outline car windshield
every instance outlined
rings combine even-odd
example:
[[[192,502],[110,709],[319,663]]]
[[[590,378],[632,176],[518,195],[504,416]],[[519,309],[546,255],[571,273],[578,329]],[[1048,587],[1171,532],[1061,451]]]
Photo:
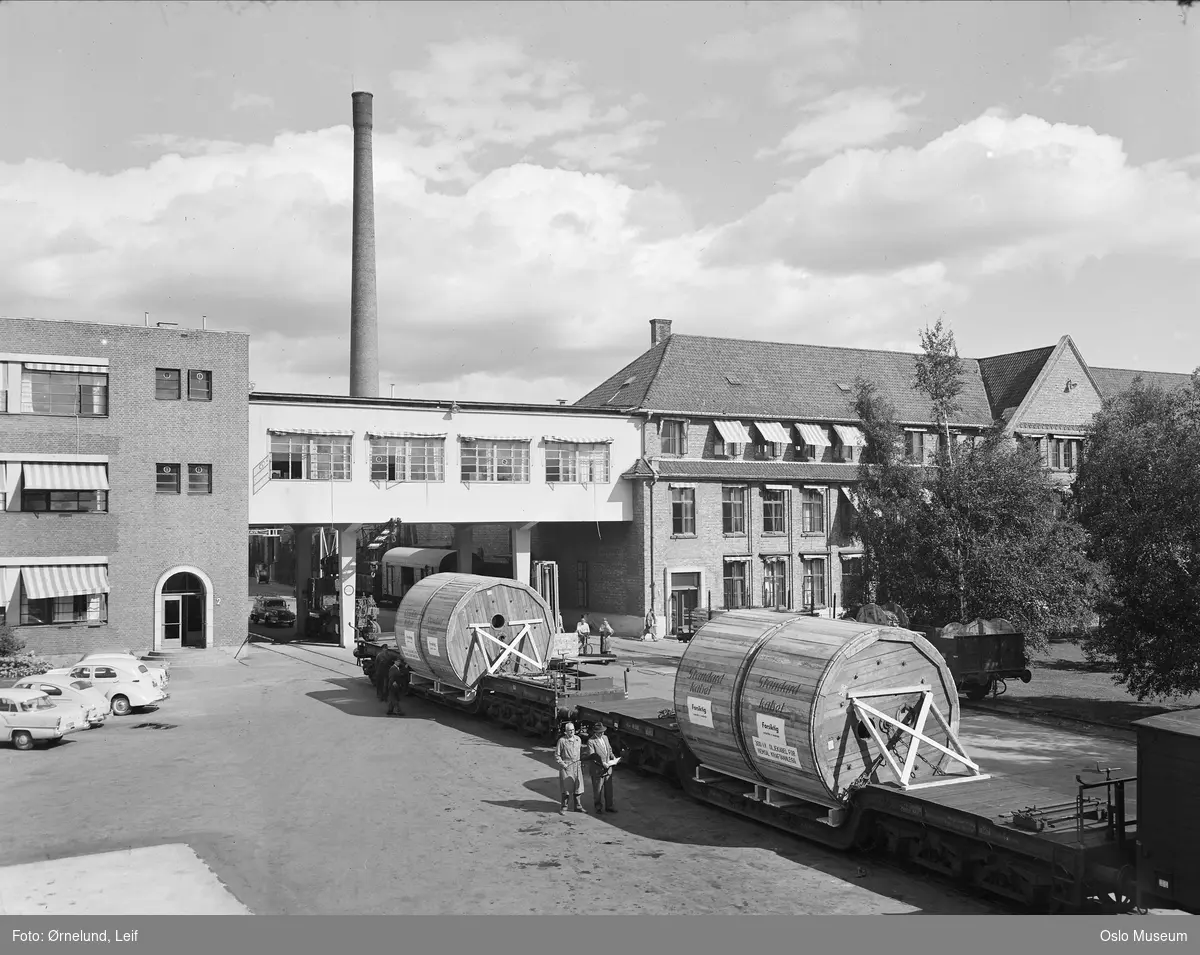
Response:
[[[140,663],[138,668],[140,672],[145,673],[149,672],[147,667],[144,665],[140,665]]]
[[[53,702],[47,697],[40,697],[33,699],[20,702],[20,707],[22,711],[27,712],[54,708]]]
[[[85,690],[91,688],[93,684],[89,681],[83,680],[77,680],[71,683],[71,685],[74,689],[81,690]]]
[[[264,602],[264,606],[273,609],[282,609],[286,608],[286,604],[281,600],[268,600]]]

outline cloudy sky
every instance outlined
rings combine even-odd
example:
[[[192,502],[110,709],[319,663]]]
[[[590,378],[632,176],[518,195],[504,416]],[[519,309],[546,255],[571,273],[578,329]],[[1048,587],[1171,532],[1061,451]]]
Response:
[[[112,322],[171,321],[251,333],[253,379],[259,390],[347,393],[353,89],[373,91],[382,394],[503,400],[573,400],[647,347],[650,318],[672,318],[675,332],[911,350],[919,328],[945,315],[965,356],[982,356],[1046,345],[1069,333],[1092,364],[1187,372],[1200,363],[1200,14],[1185,20],[1173,3],[651,3],[2,3],[0,16],[0,314]]]

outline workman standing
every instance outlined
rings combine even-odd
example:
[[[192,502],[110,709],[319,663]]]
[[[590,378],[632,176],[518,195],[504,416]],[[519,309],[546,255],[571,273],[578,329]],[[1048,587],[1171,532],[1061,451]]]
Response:
[[[399,704],[400,697],[407,692],[410,680],[410,670],[403,659],[397,659],[392,665],[389,671],[388,682],[388,704],[387,715],[405,715]]]
[[[611,813],[618,812],[614,805],[613,768],[621,759],[615,756],[606,735],[606,728],[603,723],[596,722],[588,741],[588,763],[594,798],[594,808],[597,813],[604,811]]]
[[[590,626],[585,613],[580,619],[577,625],[576,630],[579,646],[578,651],[580,655],[588,655],[590,649],[589,645],[590,641]]]
[[[600,653],[604,655],[609,653],[609,642],[614,634],[614,630],[607,619],[608,618],[604,618],[600,626],[598,631],[600,638]]]
[[[556,747],[555,760],[559,767],[561,805],[559,814],[567,812],[569,800],[571,812],[586,812],[580,804],[580,797],[584,788],[584,782],[581,763],[582,753],[582,740],[576,735],[574,723],[568,722],[563,726],[563,734],[559,739]]]

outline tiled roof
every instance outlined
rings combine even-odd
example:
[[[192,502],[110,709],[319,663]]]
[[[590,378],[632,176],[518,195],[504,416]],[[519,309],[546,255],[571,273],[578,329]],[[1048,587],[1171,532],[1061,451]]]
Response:
[[[1020,405],[1050,356],[1054,351],[1053,346],[979,359],[978,364],[993,418],[1001,418],[1006,410],[1015,408]]]
[[[851,482],[858,481],[859,469],[857,464],[833,464],[789,462],[726,461],[718,460],[659,458],[654,461],[660,480],[675,479],[700,480],[775,481],[784,482],[804,480]],[[653,473],[644,458],[621,476],[631,478],[650,477]]]
[[[1190,379],[1190,375],[1179,373],[1151,372],[1123,369],[1088,367],[1103,396],[1107,397],[1124,390],[1132,384],[1135,378],[1140,376],[1146,384],[1156,384],[1167,390],[1173,390],[1184,386]]]
[[[763,420],[854,421],[852,389],[857,376],[874,383],[882,396],[894,406],[898,420],[909,424],[932,423],[929,399],[913,388],[916,354],[673,334],[576,402],[580,406],[606,406]],[[993,420],[978,362],[963,358],[965,388],[960,398],[962,409],[951,423],[988,427]],[[629,377],[635,378],[614,402],[609,400]]]

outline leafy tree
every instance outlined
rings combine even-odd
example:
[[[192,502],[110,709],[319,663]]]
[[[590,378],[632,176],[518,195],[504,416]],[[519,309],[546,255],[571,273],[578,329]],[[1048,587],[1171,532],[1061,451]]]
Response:
[[[1112,658],[1117,668],[1116,680],[1141,700],[1151,696],[1176,697],[1200,691],[1200,368],[1184,388],[1171,392],[1137,379],[1130,389],[1106,400],[1088,432],[1074,488],[1080,519],[1091,535],[1090,556],[1107,564],[1111,580],[1100,606],[1102,626],[1083,643],[1090,656]]]
[[[25,645],[23,641],[19,640],[11,628],[0,624],[0,657],[12,657],[17,655],[25,649]]]
[[[899,602],[917,624],[932,626],[1002,616],[1027,635],[1032,650],[1044,648],[1048,634],[1076,631],[1092,610],[1104,578],[1099,567],[1087,557],[1085,530],[1062,512],[1057,488],[1035,451],[1017,446],[997,428],[952,455],[948,432],[932,466],[906,464],[902,436],[894,411],[870,382],[857,380],[854,407],[866,440],[859,476],[859,525],[864,547],[865,600]],[[952,400],[961,392],[961,376],[956,384],[947,355],[956,357],[952,335],[936,326],[926,340],[926,367],[938,372],[930,376],[931,401]]]
[[[933,418],[942,434],[948,456],[953,459],[954,450],[950,439],[949,422],[954,413],[962,409],[958,398],[964,389],[963,370],[952,329],[944,328],[940,316],[933,328],[926,327],[920,334],[922,353],[917,357],[914,386],[930,398]]]

